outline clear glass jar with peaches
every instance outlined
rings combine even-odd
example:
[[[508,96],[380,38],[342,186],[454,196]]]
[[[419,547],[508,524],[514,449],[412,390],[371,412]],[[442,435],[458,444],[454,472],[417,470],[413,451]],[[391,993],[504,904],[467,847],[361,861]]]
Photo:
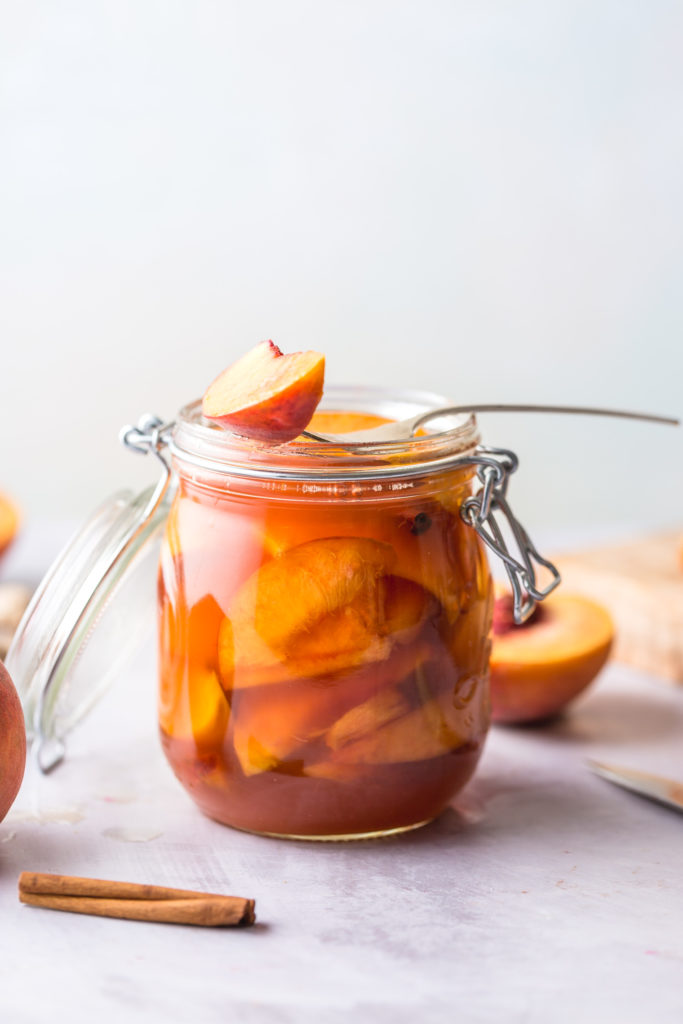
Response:
[[[365,837],[413,829],[437,816],[472,776],[489,725],[488,669],[493,594],[487,560],[478,534],[460,514],[473,489],[474,465],[467,460],[479,443],[474,417],[465,416],[434,424],[437,432],[398,442],[342,447],[298,440],[275,448],[248,441],[206,424],[196,403],[181,410],[170,449],[178,486],[163,539],[158,582],[159,609],[160,727],[164,751],[177,777],[205,814],[230,826],[270,835],[316,839]],[[310,427],[339,434],[444,403],[437,396],[366,389],[329,389]]]

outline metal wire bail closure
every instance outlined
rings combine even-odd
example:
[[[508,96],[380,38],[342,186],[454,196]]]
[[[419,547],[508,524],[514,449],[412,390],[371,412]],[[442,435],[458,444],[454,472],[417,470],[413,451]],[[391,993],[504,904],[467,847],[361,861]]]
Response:
[[[538,603],[548,596],[561,582],[560,573],[554,564],[540,555],[524,528],[516,518],[509,506],[506,495],[509,477],[518,467],[518,457],[510,450],[480,446],[470,460],[477,465],[477,475],[482,484],[481,490],[463,503],[461,513],[463,520],[474,529],[482,540],[503,562],[513,592],[513,614],[515,623],[522,624],[529,618]],[[507,525],[517,550],[518,558],[511,553],[499,522],[500,517]],[[537,585],[536,566],[543,566],[551,575],[550,581],[542,588]]]
[[[128,449],[139,454],[147,454],[151,452],[158,457],[167,472],[169,467],[161,451],[168,444],[175,422],[171,421],[165,423],[157,416],[147,412],[140,419],[137,425],[127,425],[122,428],[119,434],[119,441]]]

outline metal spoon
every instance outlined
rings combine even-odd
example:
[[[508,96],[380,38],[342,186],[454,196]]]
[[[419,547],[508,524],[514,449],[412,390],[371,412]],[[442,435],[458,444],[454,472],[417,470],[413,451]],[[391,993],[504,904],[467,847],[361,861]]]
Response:
[[[680,420],[673,417],[628,411],[589,407],[536,405],[532,404],[509,404],[493,403],[444,407],[425,411],[407,419],[386,424],[367,430],[357,431],[339,435],[319,433],[307,430],[302,431],[303,436],[310,440],[336,444],[370,444],[406,440],[412,438],[417,429],[431,419],[442,416],[480,412],[523,412],[576,414],[613,417],[645,421],[680,426]]]

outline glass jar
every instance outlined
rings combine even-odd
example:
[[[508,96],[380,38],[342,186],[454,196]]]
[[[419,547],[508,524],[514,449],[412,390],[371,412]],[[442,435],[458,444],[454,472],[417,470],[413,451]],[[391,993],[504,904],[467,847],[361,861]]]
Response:
[[[453,418],[437,427],[439,435],[350,449],[313,442],[267,447],[243,441],[206,424],[196,403],[182,410],[173,435],[171,454],[178,485],[162,543],[158,583],[159,613],[160,728],[164,752],[178,778],[205,814],[230,826],[270,835],[315,839],[365,837],[413,829],[437,816],[473,774],[489,724],[488,663],[493,594],[486,556],[478,534],[460,515],[472,493],[477,432],[474,417]],[[443,401],[430,395],[330,388],[324,401],[327,408],[397,419]]]
[[[506,500],[507,483],[518,462],[512,452],[481,446],[474,416],[432,414],[429,430],[404,442],[327,444],[300,440],[277,448],[244,441],[205,422],[198,401],[184,408],[172,424],[149,415],[121,431],[121,440],[130,450],[155,456],[163,472],[156,485],[140,493],[118,492],[97,508],[49,569],[17,629],[6,663],[20,693],[33,754],[42,771],[51,771],[65,756],[65,738],[119,673],[145,631],[151,604],[150,569],[158,565],[159,713],[163,749],[177,776],[204,813],[231,826],[276,836],[321,839],[364,837],[413,829],[437,816],[468,780],[478,762],[489,721],[487,678],[493,595],[484,545],[501,558],[512,588],[515,621],[522,622],[559,581],[558,571],[537,552]],[[320,409],[394,421],[444,407],[446,400],[438,395],[363,388],[329,388]],[[314,422],[313,429],[344,432],[362,425],[345,422]],[[536,579],[538,566],[551,575],[544,587]]]

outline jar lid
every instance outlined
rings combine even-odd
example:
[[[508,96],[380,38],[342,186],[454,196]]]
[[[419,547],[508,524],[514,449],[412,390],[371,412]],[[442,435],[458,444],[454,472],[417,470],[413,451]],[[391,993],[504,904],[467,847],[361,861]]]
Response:
[[[65,752],[65,737],[100,698],[126,661],[133,657],[150,624],[150,609],[154,607],[153,586],[161,530],[169,511],[172,490],[170,473],[164,462],[166,472],[157,484],[138,494],[126,490],[113,495],[95,511],[62,550],[37,589],[19,625],[5,662],[22,700],[28,735],[41,770],[49,771],[61,761]]]

